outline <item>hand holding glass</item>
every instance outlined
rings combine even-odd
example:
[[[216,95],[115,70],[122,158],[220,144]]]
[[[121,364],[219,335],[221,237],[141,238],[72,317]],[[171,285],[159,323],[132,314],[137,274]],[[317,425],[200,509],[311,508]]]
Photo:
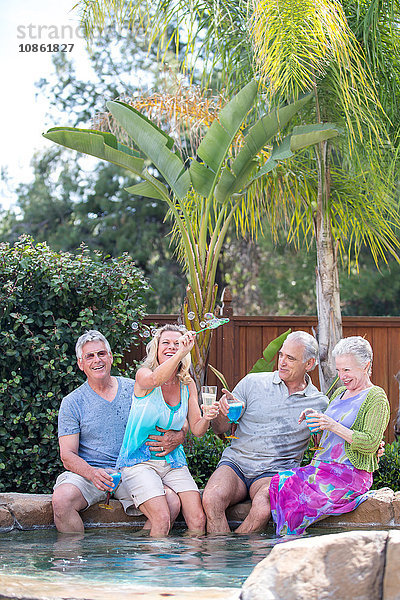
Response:
[[[201,388],[201,392],[202,402],[204,406],[210,406],[214,403],[216,402],[217,390],[217,386],[202,386]]]
[[[226,396],[226,399],[229,405],[228,413],[227,417],[232,424],[231,429],[231,434],[227,437],[226,435],[227,439],[239,439],[234,434],[235,429],[234,426],[237,422],[241,414],[243,408],[243,404],[232,396]]]
[[[202,386],[201,389],[201,396],[203,407],[203,412],[207,414],[207,407],[209,407],[216,403],[217,391],[217,386]]]
[[[109,503],[110,497],[111,494],[115,491],[119,484],[121,479],[121,472],[115,471],[114,469],[108,468],[104,470],[106,470],[108,474],[109,473],[113,480],[111,484],[109,484],[110,489],[107,492],[106,504],[99,504],[99,508],[104,508],[109,510],[113,510]]]
[[[320,429],[317,427],[312,427],[309,423],[312,418],[319,413],[312,408],[308,408],[304,410],[304,411],[306,423],[312,434],[311,436],[313,441],[314,447],[310,448],[311,451],[323,450],[323,448],[319,446],[318,441],[318,434],[322,433]]]

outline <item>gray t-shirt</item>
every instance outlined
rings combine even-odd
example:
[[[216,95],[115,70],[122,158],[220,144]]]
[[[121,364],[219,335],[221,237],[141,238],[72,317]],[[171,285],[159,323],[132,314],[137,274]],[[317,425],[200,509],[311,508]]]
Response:
[[[238,399],[245,403],[245,407],[239,420],[236,432],[237,439],[233,439],[231,445],[224,450],[221,460],[229,460],[238,466],[246,477],[252,478],[266,471],[281,471],[299,466],[310,439],[310,432],[304,421],[299,425],[298,419],[302,411],[308,407],[323,411],[327,408],[328,400],[307,378],[308,385],[304,390],[288,396],[288,389],[276,370],[272,373],[256,373],[247,375],[237,385],[231,393]]]
[[[90,386],[87,381],[64,398],[61,403],[58,420],[58,437],[79,433],[79,444],[78,455],[94,467],[114,467],[120,450],[132,401],[134,380],[117,376],[118,388],[115,398],[110,402],[98,395]]]

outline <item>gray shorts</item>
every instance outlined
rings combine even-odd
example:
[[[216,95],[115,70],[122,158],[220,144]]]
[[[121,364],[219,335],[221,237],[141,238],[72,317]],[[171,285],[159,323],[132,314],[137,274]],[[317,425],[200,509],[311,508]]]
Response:
[[[100,490],[89,480],[73,472],[65,471],[59,475],[53,488],[54,489],[64,484],[71,484],[76,486],[82,494],[88,505],[84,510],[99,502],[105,502],[108,493]],[[120,501],[127,515],[132,516],[138,516],[143,514],[136,507],[134,500],[123,482],[121,481],[112,496]]]
[[[122,473],[122,481],[134,499],[136,506],[140,506],[144,502],[154,497],[161,496],[165,494],[164,486],[167,486],[177,493],[189,491],[199,491],[196,483],[191,475],[187,466],[176,468],[171,468],[170,464],[165,460],[152,460],[137,464],[131,467],[125,467],[121,469]]]

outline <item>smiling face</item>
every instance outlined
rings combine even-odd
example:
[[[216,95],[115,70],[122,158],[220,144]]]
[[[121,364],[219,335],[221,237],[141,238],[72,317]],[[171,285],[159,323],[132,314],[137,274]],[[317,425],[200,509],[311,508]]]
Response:
[[[179,339],[182,335],[182,333],[177,331],[164,331],[161,335],[159,340],[157,357],[159,365],[161,364],[173,356],[177,351],[179,347]]]
[[[336,369],[340,379],[347,389],[351,392],[358,393],[370,386],[370,381],[368,373],[370,363],[362,367],[355,357],[351,354],[344,354],[336,357]]]
[[[306,361],[304,361],[304,345],[298,342],[286,339],[278,355],[278,372],[281,379],[286,385],[290,384],[291,386],[302,385],[305,383],[305,375],[307,371],[311,370],[314,365],[315,360],[313,358]]]
[[[99,340],[87,342],[82,348],[82,358],[78,359],[78,367],[84,372],[87,377],[89,382],[104,381],[110,378],[111,367],[113,362],[112,354],[108,352],[104,343]]]

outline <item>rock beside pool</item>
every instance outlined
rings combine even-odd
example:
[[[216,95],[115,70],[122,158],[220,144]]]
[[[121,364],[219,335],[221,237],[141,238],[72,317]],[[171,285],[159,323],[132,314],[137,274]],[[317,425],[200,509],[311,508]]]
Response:
[[[341,526],[359,527],[368,524],[375,526],[390,526],[400,524],[400,492],[396,493],[389,488],[381,488],[381,489],[373,491],[372,496],[358,506],[354,511],[335,516],[331,516],[315,524],[318,528]]]
[[[5,526],[5,530],[14,529],[31,529],[39,527],[49,527],[54,524],[52,507],[51,502],[51,495],[36,494],[4,493],[0,495],[0,508],[7,511],[12,521],[9,527]]]
[[[8,531],[12,529],[14,525],[14,519],[7,507],[1,506],[0,507],[0,531]]]
[[[315,524],[319,528],[336,528],[340,527],[353,528],[371,526],[395,527],[400,525],[400,492],[394,493],[390,488],[383,488],[376,491],[373,496],[360,505],[355,511],[342,515],[327,518]],[[32,529],[38,527],[53,527],[54,525],[50,494],[37,494],[3,493],[0,497],[0,531],[7,531],[14,528],[23,529]],[[98,504],[81,513],[84,522],[87,527],[103,525],[124,525],[141,526],[146,518],[138,511],[131,515],[126,515],[119,501],[111,499],[110,504],[114,510],[107,510],[100,508]],[[244,502],[231,507],[227,511],[228,520],[234,526],[244,520],[250,510],[250,502]],[[181,515],[176,522],[183,523],[183,519]]]
[[[395,531],[391,530],[389,534],[386,552],[386,558],[385,571],[383,585],[383,600],[399,600],[400,596],[400,531]]]
[[[400,531],[354,531],[309,538],[303,538],[276,544],[268,557],[257,565],[243,586],[239,600],[298,600],[302,598],[309,600],[337,600],[347,598],[354,600],[394,600],[400,598]]]
[[[0,531],[8,531],[15,528],[25,530],[37,528],[45,528],[54,527],[53,513],[51,499],[51,494],[34,494],[12,493],[4,493],[0,495]],[[111,525],[125,525],[129,524],[133,525],[142,526],[145,520],[145,518],[140,511],[134,510],[135,515],[127,516],[118,500],[110,500],[110,505],[113,510],[107,510],[102,508],[97,504],[82,512],[81,515],[84,522],[85,526]]]

